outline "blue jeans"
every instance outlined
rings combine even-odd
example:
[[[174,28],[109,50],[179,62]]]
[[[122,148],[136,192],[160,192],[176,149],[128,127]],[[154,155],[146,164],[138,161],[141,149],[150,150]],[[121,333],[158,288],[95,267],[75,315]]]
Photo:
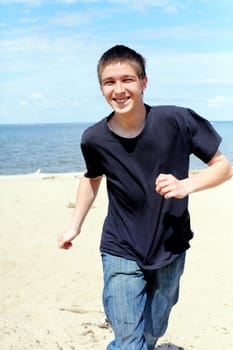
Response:
[[[112,327],[114,333],[115,339],[108,345],[107,350],[154,350],[157,339],[163,335],[167,329],[170,312],[173,306],[178,301],[179,287],[179,281],[184,269],[185,257],[185,253],[182,253],[175,261],[168,265],[159,269],[151,271],[141,269],[135,261],[130,260],[104,253],[102,257],[104,277],[103,303],[106,315]]]

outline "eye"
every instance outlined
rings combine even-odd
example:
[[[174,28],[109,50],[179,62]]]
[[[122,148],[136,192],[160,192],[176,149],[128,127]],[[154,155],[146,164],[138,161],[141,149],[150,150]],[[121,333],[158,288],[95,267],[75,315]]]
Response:
[[[112,80],[108,80],[104,81],[102,85],[105,86],[110,86],[114,84],[114,81]]]
[[[134,82],[133,81],[133,79],[131,78],[125,78],[123,81],[123,82],[128,83]]]

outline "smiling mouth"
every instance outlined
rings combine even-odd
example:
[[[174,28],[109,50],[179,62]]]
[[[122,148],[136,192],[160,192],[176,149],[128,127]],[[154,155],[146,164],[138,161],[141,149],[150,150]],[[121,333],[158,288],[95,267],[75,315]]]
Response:
[[[115,103],[116,102],[118,104],[123,104],[128,101],[130,97],[125,97],[127,98],[120,98],[122,99],[118,98],[115,98],[113,99]]]

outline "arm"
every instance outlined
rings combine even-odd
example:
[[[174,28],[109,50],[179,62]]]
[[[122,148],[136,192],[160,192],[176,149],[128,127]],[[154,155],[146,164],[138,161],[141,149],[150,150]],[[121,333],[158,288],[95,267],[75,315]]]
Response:
[[[89,211],[96,197],[102,178],[102,176],[95,178],[89,178],[83,177],[80,181],[77,193],[75,209],[74,210],[70,225],[67,231],[63,234],[58,237],[58,247],[64,249],[68,249],[72,246],[72,242],[81,231],[81,227],[85,218]]]
[[[194,175],[184,179],[180,180],[170,174],[160,174],[157,178],[155,184],[155,190],[166,199],[172,198],[172,197],[181,199],[192,193],[200,191],[217,186],[218,185],[231,178],[232,174],[232,168],[224,155],[218,151],[210,161],[207,168],[199,172]]]

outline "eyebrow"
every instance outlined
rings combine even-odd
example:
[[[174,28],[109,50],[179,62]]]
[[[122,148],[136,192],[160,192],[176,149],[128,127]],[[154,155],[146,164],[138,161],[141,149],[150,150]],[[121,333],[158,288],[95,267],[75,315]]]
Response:
[[[122,79],[133,78],[135,78],[136,75],[133,75],[127,74],[119,77]],[[110,76],[108,77],[107,77],[103,79],[101,79],[101,83],[109,80],[114,80],[115,78],[111,76]]]

